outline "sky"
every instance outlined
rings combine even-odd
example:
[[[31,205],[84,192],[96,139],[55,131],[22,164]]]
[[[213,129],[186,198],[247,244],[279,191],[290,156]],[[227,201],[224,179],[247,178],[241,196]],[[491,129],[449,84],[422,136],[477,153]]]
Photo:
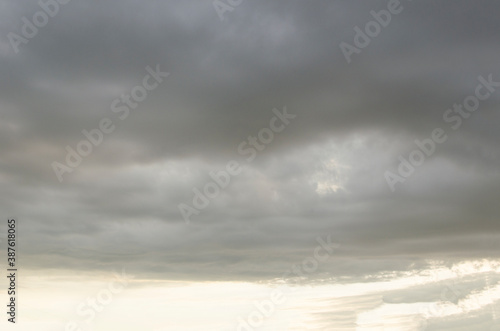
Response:
[[[19,300],[19,324],[0,322],[8,330],[64,330],[71,320],[84,318],[76,312],[79,302],[107,287],[123,270],[134,277],[86,327],[90,330],[108,330],[119,326],[123,330],[235,330],[252,310],[252,301],[268,298],[272,288],[288,284],[296,290],[259,327],[263,330],[385,330],[497,330],[500,318],[499,301],[500,167],[500,91],[498,2],[492,0],[441,2],[423,0],[357,1],[241,1],[237,0],[193,1],[72,0],[0,1],[0,210],[3,219],[16,219],[18,226]],[[7,251],[6,223],[0,231],[0,248]],[[148,302],[169,311],[134,308]],[[1,300],[8,300],[6,290],[0,290]]]

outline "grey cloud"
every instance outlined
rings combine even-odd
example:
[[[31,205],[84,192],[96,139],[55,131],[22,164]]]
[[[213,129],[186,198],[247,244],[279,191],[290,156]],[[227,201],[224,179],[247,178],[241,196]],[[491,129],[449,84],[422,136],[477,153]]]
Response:
[[[498,3],[486,0],[474,3],[403,2],[404,10],[348,66],[338,45],[341,41],[352,42],[354,25],[362,26],[371,19],[369,11],[385,8],[385,1],[356,4],[335,1],[247,2],[228,14],[228,21],[220,22],[211,4],[198,1],[140,3],[136,1],[70,2],[17,54],[2,51],[0,59],[0,88],[1,207],[24,222],[25,261],[37,269],[50,266],[89,269],[140,262],[136,269],[146,277],[200,279],[271,279],[312,252],[315,236],[333,232],[343,246],[335,261],[322,267],[333,274],[369,274],[385,268],[403,270],[417,259],[441,257],[453,260],[473,256],[497,256],[499,211],[495,200],[498,195],[498,91],[455,132],[441,119],[444,111],[474,91],[478,76],[492,74],[500,80],[497,63]],[[447,127],[450,139],[393,195],[382,177],[386,169],[395,169],[398,155],[407,155],[415,146],[412,140],[427,138],[435,127]],[[192,199],[192,188],[205,186],[210,171],[219,170],[232,158],[241,161],[245,170],[186,228],[176,206]],[[81,130],[96,128],[101,118],[110,117],[118,128],[60,184],[51,169],[51,161],[64,161],[66,145],[75,146],[83,137]],[[112,101],[142,81],[146,66],[158,65],[172,74],[122,123],[110,109]],[[237,152],[238,144],[268,125],[272,109],[286,107],[298,117],[249,165]],[[3,2],[1,35],[20,30],[20,18],[38,11],[38,5]],[[344,186],[336,192],[317,193],[323,182]],[[327,168],[332,158],[347,167]],[[374,262],[353,262],[357,256]]]

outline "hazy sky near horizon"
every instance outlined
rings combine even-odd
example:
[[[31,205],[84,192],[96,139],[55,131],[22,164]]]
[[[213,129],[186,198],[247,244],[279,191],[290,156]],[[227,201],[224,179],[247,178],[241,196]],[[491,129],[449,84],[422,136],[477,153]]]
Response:
[[[388,1],[247,1],[224,13],[221,21],[211,1],[70,1],[15,52],[8,38],[9,32],[22,35],[23,21],[41,10],[37,0],[19,2],[0,0],[0,208],[3,217],[19,219],[22,264],[32,275],[55,269],[67,272],[107,272],[124,268],[138,279],[160,280],[250,282],[278,279],[289,267],[314,253],[318,237],[330,234],[339,247],[334,256],[306,281],[312,283],[332,276],[359,282],[369,275],[429,267],[427,262],[438,260],[449,266],[467,260],[499,258],[500,228],[500,144],[500,88],[492,84],[480,90],[488,94],[474,111],[452,121],[444,118],[446,112],[476,93],[481,77],[500,83],[499,2],[491,0],[442,2],[400,0],[401,12],[347,62],[340,46],[342,42],[354,45],[355,29],[374,19],[369,11],[387,9]],[[212,180],[209,173],[224,170],[230,160],[236,160],[243,170],[186,225],[178,205],[193,205],[193,189],[201,189]],[[60,182],[53,169],[53,162],[66,163],[67,145],[74,150],[85,137],[81,130],[94,130],[105,117],[116,127]],[[398,175],[399,156],[406,158],[439,127],[447,137],[406,180],[391,190],[384,176],[388,170]],[[123,120],[113,106],[125,94],[129,94],[149,73],[147,67],[169,73]],[[249,162],[238,146],[270,125],[271,119],[284,110],[295,117]]]

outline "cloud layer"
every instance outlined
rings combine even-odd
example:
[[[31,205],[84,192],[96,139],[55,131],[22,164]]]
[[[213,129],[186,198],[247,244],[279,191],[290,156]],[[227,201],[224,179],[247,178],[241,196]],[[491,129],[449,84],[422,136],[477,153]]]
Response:
[[[468,258],[498,257],[500,209],[496,200],[500,193],[499,107],[500,91],[495,92],[454,131],[443,119],[444,112],[474,93],[480,75],[500,81],[498,66],[498,2],[482,0],[478,3],[459,1],[452,5],[430,1],[402,2],[403,11],[348,64],[338,45],[342,42],[353,43],[355,25],[362,27],[373,18],[369,13],[387,8],[387,1],[354,4],[337,1],[318,1],[313,4],[301,1],[246,1],[220,20],[211,3],[196,1],[138,1],[69,2],[15,54],[6,36],[10,32],[21,34],[24,16],[30,18],[41,8],[34,0],[23,4],[1,1],[0,88],[1,210],[19,220],[24,266],[33,270],[52,268],[95,270],[125,267],[140,277],[164,279],[229,280],[256,280],[278,278],[292,263],[298,263],[314,249],[316,236],[330,232],[341,246],[334,261],[321,266],[321,274],[361,277],[382,270],[404,270],[431,257],[452,262]],[[414,139],[426,140],[435,128],[445,128],[448,138],[393,194],[383,176],[387,169],[396,173],[400,156],[407,157],[416,147]],[[224,170],[228,161],[237,160],[244,170],[186,226],[177,205],[192,202],[194,188],[202,189],[210,179],[209,172]],[[51,163],[66,161],[66,145],[75,148],[84,137],[82,130],[97,129],[102,118],[110,118],[117,128],[59,184]],[[171,75],[122,121],[111,109],[112,102],[142,82],[147,66],[159,66]],[[297,116],[251,163],[237,151],[239,144],[269,125],[273,108],[284,109]]]

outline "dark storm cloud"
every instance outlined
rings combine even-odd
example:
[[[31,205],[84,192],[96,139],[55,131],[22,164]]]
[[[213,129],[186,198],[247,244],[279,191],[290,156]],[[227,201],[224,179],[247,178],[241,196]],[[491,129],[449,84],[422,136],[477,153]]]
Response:
[[[313,251],[317,235],[332,233],[342,245],[337,262],[322,266],[322,270],[341,274],[371,272],[379,268],[402,268],[420,258],[446,256],[452,258],[491,255],[498,238],[499,161],[498,131],[500,91],[494,94],[454,132],[442,119],[444,111],[473,93],[479,75],[499,81],[497,1],[438,3],[427,1],[401,2],[404,8],[348,65],[338,44],[354,42],[354,26],[362,27],[371,19],[370,10],[387,9],[387,2],[348,3],[337,1],[255,1],[242,3],[221,22],[210,2],[194,1],[106,1],[74,1],[60,7],[60,12],[15,54],[6,37],[9,32],[21,33],[22,16],[30,17],[40,8],[35,1],[21,4],[4,1],[1,14],[0,87],[1,207],[24,222],[26,259],[34,268],[46,266],[97,268],[135,263],[136,270],[157,276],[219,279],[275,277]],[[448,139],[395,193],[391,193],[382,174],[397,167],[399,154],[407,156],[415,146],[412,140],[428,138],[435,127],[447,128]],[[208,172],[221,170],[232,158],[244,165],[244,171],[186,227],[177,204],[191,202],[193,187],[202,188],[210,179]],[[80,131],[96,128],[103,117],[110,117],[118,128],[60,184],[50,166],[53,161],[64,162],[66,145],[73,147],[84,137]],[[285,107],[298,117],[249,165],[237,151],[238,144],[268,125],[274,108]],[[142,82],[147,65],[172,73],[122,122],[110,108],[112,101]],[[384,263],[352,262],[351,257],[370,258]],[[334,184],[343,189],[329,190]]]

